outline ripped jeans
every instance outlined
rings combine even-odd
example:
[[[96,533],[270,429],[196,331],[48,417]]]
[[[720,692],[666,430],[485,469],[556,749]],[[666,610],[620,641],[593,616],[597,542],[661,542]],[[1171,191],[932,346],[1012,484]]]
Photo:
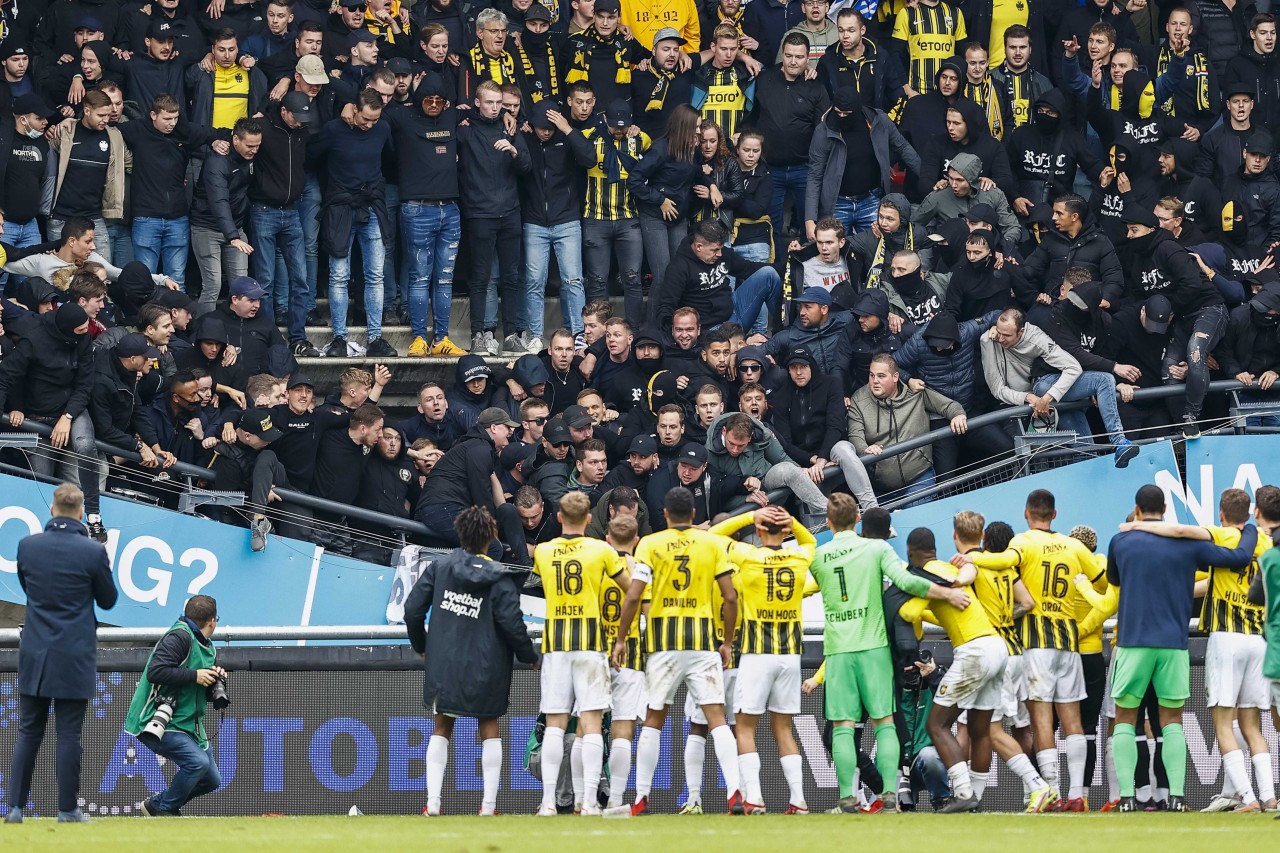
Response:
[[[434,324],[433,344],[443,340],[448,334],[451,310],[452,290],[461,229],[458,205],[455,201],[433,202],[404,201],[400,208],[401,243],[410,263],[408,305],[412,337],[427,337],[427,307],[429,294]]]
[[[1209,355],[1224,335],[1228,325],[1228,314],[1225,305],[1220,304],[1204,308],[1178,320],[1172,330],[1164,361],[1164,374],[1163,379],[1166,384],[1176,384],[1179,380],[1172,378],[1169,373],[1170,367],[1185,361],[1187,366],[1184,417],[1198,418],[1209,386]]]

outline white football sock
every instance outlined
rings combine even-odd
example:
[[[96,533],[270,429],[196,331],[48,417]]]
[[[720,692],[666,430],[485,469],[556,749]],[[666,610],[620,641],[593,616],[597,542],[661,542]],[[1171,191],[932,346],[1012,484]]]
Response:
[[[969,775],[969,781],[975,797],[981,800],[984,793],[987,782],[988,774],[975,772],[970,768]]]
[[[1011,772],[1015,773],[1022,781],[1025,789],[1029,792],[1045,787],[1047,783],[1036,770],[1029,757],[1023,753],[1018,753],[1006,763]]]
[[[738,765],[740,773],[740,781],[744,798],[748,802],[754,804],[762,804],[762,794],[760,786],[760,758],[757,752],[738,755]]]
[[[584,803],[585,789],[582,751],[583,747],[582,736],[567,736],[572,738],[572,744],[570,748],[570,778],[576,807]]]
[[[496,800],[499,788],[503,761],[503,745],[500,738],[485,739],[482,744],[482,768],[483,780],[482,813],[492,814],[496,808]]]
[[[1108,802],[1115,801],[1120,798],[1120,792],[1118,776],[1115,765],[1113,749],[1113,738],[1107,737],[1107,747],[1104,761],[1108,788]]]
[[[740,792],[740,780],[738,768],[736,740],[732,730],[726,724],[722,724],[710,732],[721,774],[725,782],[727,796],[731,798],[733,794]]]
[[[598,809],[598,791],[602,770],[604,746],[603,735],[599,733],[582,735],[578,740],[582,741],[581,753],[582,761],[582,770],[584,781],[584,808]]]
[[[806,803],[803,787],[803,761],[801,755],[797,753],[780,757],[780,762],[785,780],[789,789],[789,801],[791,805],[801,805]]]
[[[956,799],[970,799],[974,794],[970,781],[968,766],[966,762],[962,761],[946,769],[951,783],[952,793]]]
[[[563,754],[565,732],[563,728],[546,727],[544,734],[541,752],[541,768],[543,788],[541,808],[556,807],[556,791]]]
[[[1236,789],[1243,804],[1248,804],[1253,802],[1257,799],[1250,784],[1242,750],[1237,749],[1222,755],[1222,763],[1224,774],[1230,778],[1232,787]]]
[[[1036,762],[1039,767],[1040,774],[1047,784],[1060,793],[1059,784],[1059,754],[1056,748],[1038,751],[1036,755]]]
[[[428,800],[428,810],[439,811],[441,803],[441,794],[445,772],[447,768],[449,740],[441,735],[432,735],[429,739],[426,756]]]
[[[1266,803],[1275,799],[1275,784],[1273,775],[1271,754],[1267,752],[1260,752],[1252,756],[1252,762],[1254,770],[1256,792],[1259,799]]]
[[[706,737],[697,735],[690,735],[686,740],[684,748],[684,765],[686,786],[688,795],[687,802],[700,803],[706,748]]]
[[[647,727],[642,727],[636,751],[636,801],[647,797],[650,791],[652,780],[659,758],[661,733],[659,729]]]
[[[609,760],[610,780],[610,786],[609,807],[617,807],[622,804],[630,773],[632,756],[632,742],[622,738],[613,738]]]
[[[1088,751],[1088,739],[1082,734],[1077,735],[1068,735],[1065,739],[1069,784],[1068,799],[1075,799],[1083,797],[1088,783],[1084,778]]]

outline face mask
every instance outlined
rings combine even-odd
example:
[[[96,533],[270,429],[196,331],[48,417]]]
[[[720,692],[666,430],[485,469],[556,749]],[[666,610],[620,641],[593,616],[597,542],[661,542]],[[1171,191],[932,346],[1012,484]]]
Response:
[[[1057,116],[1052,116],[1036,112],[1034,116],[1034,125],[1046,135],[1051,135],[1057,131],[1061,122],[1061,118]]]
[[[662,356],[655,358],[637,358],[636,361],[637,366],[644,375],[651,375],[656,372],[661,368]]]
[[[1261,326],[1270,327],[1274,327],[1280,324],[1280,315],[1274,315],[1253,307],[1252,314],[1254,323]]]
[[[862,116],[855,112],[845,116],[836,116],[836,122],[841,130],[850,131],[866,130],[866,124],[865,120]]]
[[[37,139],[41,138],[44,134],[40,131],[34,128],[28,128],[25,132],[26,136],[31,139]]]
[[[919,270],[917,270],[902,276],[891,276],[890,279],[896,290],[903,296],[914,296],[918,294],[924,286],[923,277]]]

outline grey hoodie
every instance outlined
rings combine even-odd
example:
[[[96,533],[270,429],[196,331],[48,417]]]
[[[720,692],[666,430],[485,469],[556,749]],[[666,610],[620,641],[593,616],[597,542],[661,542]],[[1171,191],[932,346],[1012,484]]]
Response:
[[[1022,228],[1016,216],[1010,207],[1005,193],[998,189],[983,190],[978,186],[983,162],[973,154],[959,153],[951,161],[948,167],[960,173],[971,186],[971,194],[962,198],[955,195],[949,186],[930,192],[917,207],[911,222],[934,231],[938,224],[961,216],[974,206],[982,203],[989,204],[996,212],[1001,235],[1014,244],[1022,241]]]
[[[1055,343],[1045,332],[1033,324],[1026,323],[1020,340],[1013,347],[1005,348],[995,341],[990,333],[983,335],[979,341],[984,377],[991,392],[997,399],[1009,405],[1025,405],[1025,397],[1032,389],[1035,362],[1042,360],[1061,375],[1048,390],[1046,395],[1058,402],[1070,389],[1082,372],[1079,362]]]

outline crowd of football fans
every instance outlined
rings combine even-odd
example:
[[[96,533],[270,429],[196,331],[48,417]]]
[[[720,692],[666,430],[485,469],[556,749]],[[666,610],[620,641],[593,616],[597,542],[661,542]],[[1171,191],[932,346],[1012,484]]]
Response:
[[[1112,443],[1121,468],[1140,451],[1131,439],[1195,434],[1226,411],[1206,393],[1211,377],[1239,379],[1246,402],[1274,401],[1280,361],[1280,285],[1272,253],[1280,237],[1280,185],[1272,165],[1280,92],[1275,16],[1244,3],[1087,0],[1081,3],[738,1],[653,4],[640,0],[500,0],[493,8],[458,0],[234,1],[58,0],[0,6],[0,178],[6,273],[0,411],[47,427],[47,450],[28,454],[32,468],[84,484],[91,533],[103,539],[96,439],[139,454],[113,473],[147,493],[175,460],[214,468],[210,489],[245,492],[246,506],[223,517],[250,526],[258,549],[272,527],[385,560],[387,532],[376,523],[279,502],[276,487],[423,522],[436,544],[454,544],[453,517],[472,504],[495,510],[507,559],[527,564],[532,546],[556,535],[555,506],[569,490],[588,493],[601,526],[619,512],[638,513],[643,533],[663,524],[652,500],[676,484],[694,490],[698,524],[785,487],[802,519],[821,521],[831,489],[849,490],[865,510],[889,499],[927,498],[941,476],[1012,450],[1014,424],[969,427],[969,419],[1003,406],[1030,405],[1034,424]],[[422,384],[416,415],[395,424],[376,405],[392,373],[422,368],[424,356],[458,357],[455,382]],[[368,358],[331,389],[315,387],[296,362],[323,354],[307,336],[329,316],[323,356]],[[470,296],[470,353],[448,337],[455,273]],[[952,438],[864,465],[891,445],[949,425]],[[405,324],[412,344],[402,360],[383,330]],[[1151,400],[1136,390],[1185,382],[1185,395]],[[560,316],[547,323],[546,295],[558,292]],[[1054,403],[1081,399],[1095,406],[1058,413]]]

